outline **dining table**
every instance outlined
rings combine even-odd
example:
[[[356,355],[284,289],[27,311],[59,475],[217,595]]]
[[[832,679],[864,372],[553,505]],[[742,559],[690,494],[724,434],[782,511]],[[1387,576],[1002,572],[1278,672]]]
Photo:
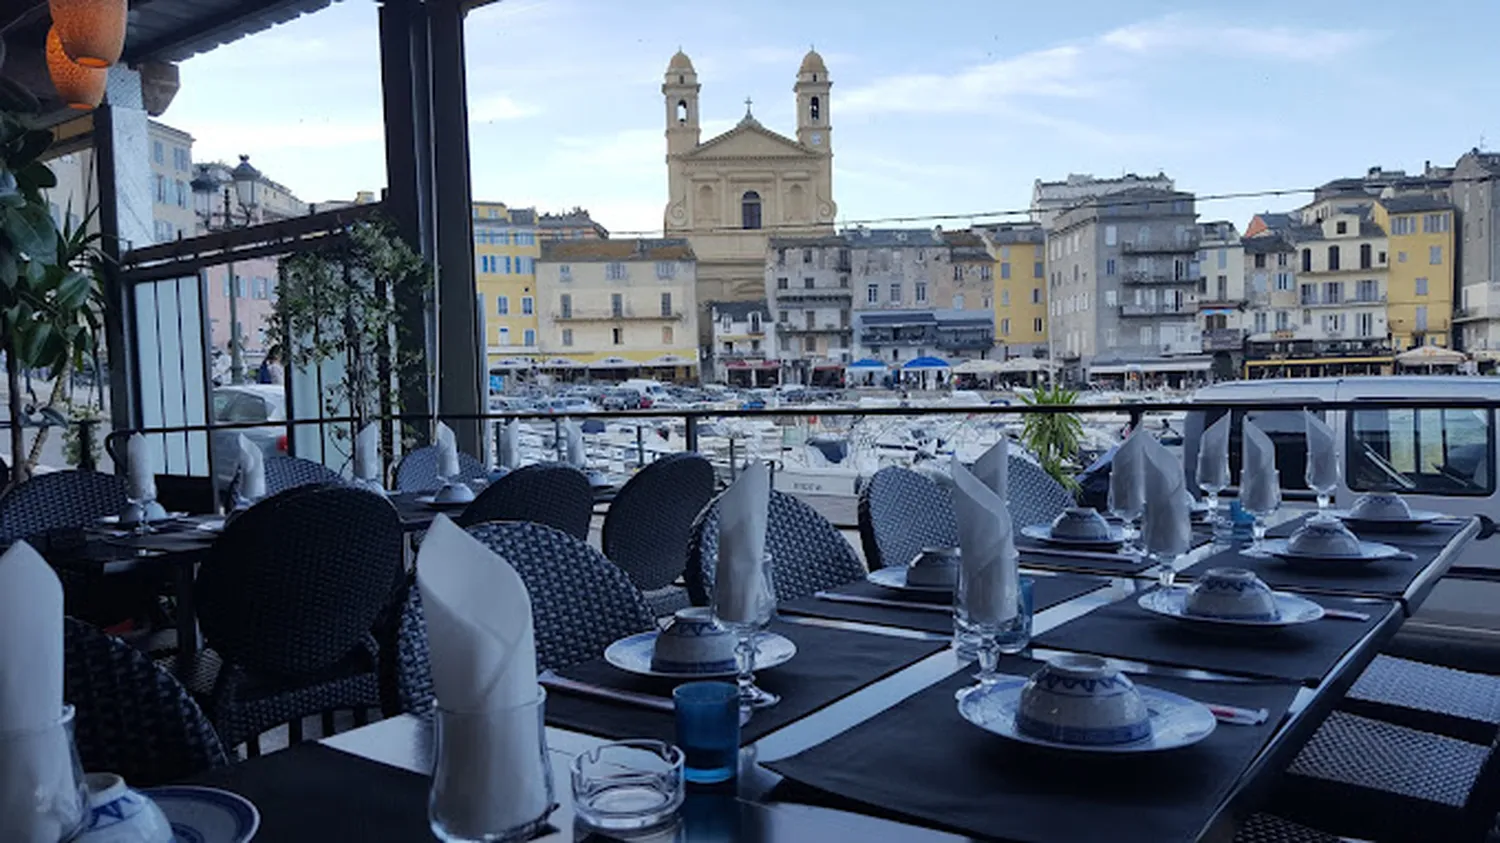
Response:
[[[863,606],[856,620],[838,598],[820,615],[815,597],[779,614],[777,630],[807,644],[790,663],[757,674],[768,686],[805,656],[808,664],[782,687],[803,689],[786,714],[754,713],[741,751],[739,775],[729,786],[691,787],[677,827],[643,839],[662,840],[1002,840],[1020,843],[1080,839],[1159,841],[1229,840],[1237,823],[1260,806],[1272,784],[1363,670],[1420,604],[1479,529],[1478,519],[1458,519],[1422,536],[1381,538],[1410,552],[1393,575],[1372,583],[1285,583],[1279,587],[1323,602],[1337,614],[1310,624],[1306,638],[1264,648],[1247,639],[1238,659],[1231,645],[1194,642],[1190,628],[1130,614],[1140,596],[1159,586],[1160,571],[1152,565],[1130,574],[1074,576],[1048,584],[1049,599],[1034,612],[1032,647],[1000,659],[999,672],[1024,677],[1043,660],[1067,652],[1108,656],[1135,684],[1169,690],[1197,701],[1265,713],[1264,722],[1248,725],[1223,722],[1199,745],[1146,757],[1104,757],[1020,746],[959,718],[954,693],[972,683],[973,663],[949,644],[953,635],[931,621],[941,613],[904,606],[900,591]],[[291,843],[329,839],[328,830],[368,842],[431,839],[425,809],[432,761],[432,721],[409,713],[207,773],[195,780],[241,792],[261,808],[264,840]],[[572,757],[626,733],[670,737],[671,713],[602,695],[549,687],[549,704],[567,717],[550,717],[546,735],[557,807],[541,840],[609,840],[573,823],[568,768]],[[1190,582],[1203,566],[1253,562],[1241,542],[1219,539],[1198,547],[1171,563],[1180,582]],[[639,678],[598,666],[574,674],[601,688],[639,688]],[[1050,559],[1046,571],[1022,570],[1036,580],[1058,576]],[[820,667],[812,650],[842,654]]]

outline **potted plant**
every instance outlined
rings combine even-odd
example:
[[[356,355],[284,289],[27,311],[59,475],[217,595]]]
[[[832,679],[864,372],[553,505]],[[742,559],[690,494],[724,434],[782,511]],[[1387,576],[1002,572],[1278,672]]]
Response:
[[[1079,486],[1072,473],[1073,463],[1080,450],[1083,431],[1079,414],[1072,412],[1053,412],[1049,413],[1030,413],[1025,416],[1022,437],[1023,444],[1034,453],[1045,471],[1071,492],[1075,492]],[[1034,406],[1075,405],[1079,393],[1060,387],[1040,388],[1029,394],[1021,393],[1020,398],[1026,405]]]

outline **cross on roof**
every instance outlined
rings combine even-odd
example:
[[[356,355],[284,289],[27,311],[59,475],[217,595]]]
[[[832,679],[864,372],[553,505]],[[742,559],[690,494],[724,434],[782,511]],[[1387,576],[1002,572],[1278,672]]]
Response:
[[[746,107],[747,111],[747,116],[751,114],[751,109],[752,101],[751,97],[747,96],[745,100]]]

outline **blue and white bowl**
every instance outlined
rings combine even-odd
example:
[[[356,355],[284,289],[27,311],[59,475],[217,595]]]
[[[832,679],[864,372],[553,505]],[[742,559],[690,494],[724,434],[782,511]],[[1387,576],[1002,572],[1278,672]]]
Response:
[[[735,656],[736,638],[732,632],[717,621],[708,607],[691,607],[678,610],[657,636],[651,659],[651,669],[666,673],[693,674],[711,674],[736,670]]]
[[[85,776],[88,793],[88,815],[84,827],[77,837],[73,839],[75,843],[175,843],[173,830],[162,810],[149,798],[127,786],[120,776],[107,773],[93,773]]]
[[[1201,618],[1246,621],[1275,621],[1280,613],[1274,593],[1254,572],[1245,569],[1225,567],[1209,569],[1191,586],[1184,600],[1183,610],[1185,614]]]
[[[1055,518],[1051,525],[1051,536],[1055,539],[1096,542],[1112,540],[1112,532],[1108,523],[1095,509],[1087,507],[1067,508]]]
[[[1129,743],[1149,738],[1152,729],[1147,705],[1131,681],[1104,659],[1093,656],[1071,654],[1054,657],[1029,679],[1021,691],[1015,722],[1018,731],[1043,740],[1063,744],[1098,746]]]

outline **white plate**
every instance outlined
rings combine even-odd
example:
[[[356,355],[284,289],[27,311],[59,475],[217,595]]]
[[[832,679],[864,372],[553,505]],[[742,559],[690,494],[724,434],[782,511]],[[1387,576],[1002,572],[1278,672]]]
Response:
[[[419,503],[431,508],[440,509],[449,509],[463,507],[473,501],[457,501],[441,502],[437,501],[435,495],[420,495],[415,500]]]
[[[683,679],[732,677],[737,674],[735,670],[724,671],[694,672],[660,671],[652,669],[652,659],[657,632],[646,632],[624,638],[614,642],[606,650],[604,656],[607,662],[617,668],[632,673],[654,677]],[[755,637],[756,654],[754,668],[758,671],[778,666],[790,660],[796,654],[796,646],[792,641],[776,633],[762,632]]]
[[[1054,537],[1052,533],[1051,525],[1043,524],[1024,526],[1021,531],[1023,536],[1059,546],[1096,549],[1113,548],[1122,544],[1124,540],[1124,533],[1121,527],[1111,524],[1109,528],[1111,537],[1107,539],[1085,539]]]
[[[908,568],[904,566],[892,566],[874,570],[868,573],[866,579],[876,585],[894,590],[928,594],[953,594],[954,586],[909,585],[907,581],[907,574]]]
[[[214,788],[191,786],[168,786],[143,790],[143,793],[153,800],[164,813],[173,829],[173,843],[247,843],[256,835],[260,822],[259,813],[252,803],[235,793]]]
[[[1202,740],[1215,730],[1217,722],[1212,712],[1202,704],[1172,693],[1140,685],[1135,686],[1147,704],[1152,731],[1149,737],[1127,743],[1100,745],[1062,743],[1032,736],[1016,729],[1016,718],[1021,690],[1028,680],[1024,677],[1005,676],[993,687],[985,691],[973,690],[963,694],[957,702],[960,715],[980,728],[1018,742],[1058,750],[1096,754],[1132,754],[1165,751],[1189,746]]]
[[[1340,519],[1353,528],[1374,531],[1401,532],[1410,531],[1449,517],[1443,513],[1433,511],[1411,510],[1408,518],[1398,519],[1361,517],[1353,515],[1350,510],[1338,509],[1329,509],[1327,514]]]
[[[154,524],[160,524],[186,517],[189,514],[185,512],[169,512],[163,517],[151,519],[149,523]],[[106,515],[98,518],[97,523],[104,525],[118,525],[120,522],[120,515]]]
[[[1360,556],[1339,556],[1317,555],[1297,553],[1290,550],[1286,539],[1267,539],[1264,543],[1265,552],[1290,564],[1316,566],[1341,565],[1362,565],[1377,561],[1409,555],[1397,548],[1390,545],[1372,542],[1360,541]]]
[[[1141,595],[1137,602],[1142,609],[1186,623],[1203,625],[1221,629],[1260,630],[1275,630],[1317,621],[1323,617],[1325,611],[1321,605],[1296,595],[1282,592],[1273,592],[1279,612],[1278,618],[1271,620],[1257,620],[1193,615],[1186,612],[1184,606],[1188,591],[1185,587],[1164,590],[1156,589]]]
[[[194,529],[215,534],[220,533],[224,530],[226,523],[226,519],[214,519],[198,523]]]

